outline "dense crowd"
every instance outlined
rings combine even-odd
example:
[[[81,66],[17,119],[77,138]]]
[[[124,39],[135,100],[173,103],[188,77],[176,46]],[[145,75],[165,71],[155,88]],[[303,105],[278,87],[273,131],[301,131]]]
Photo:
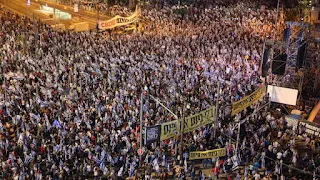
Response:
[[[310,153],[298,153],[295,143],[295,137],[305,141],[305,146],[313,144],[315,138],[305,134],[303,129],[290,131],[285,120],[273,114],[266,108],[241,125],[241,150],[236,154],[233,140],[238,133],[230,116],[232,103],[249,94],[262,85],[258,74],[264,37],[273,34],[273,23],[276,13],[272,10],[261,12],[255,9],[246,9],[240,4],[232,7],[210,6],[203,9],[192,7],[183,15],[174,13],[174,7],[165,7],[161,10],[151,9],[143,11],[143,15],[149,22],[143,34],[112,35],[107,38],[93,31],[79,33],[66,31],[58,32],[39,21],[24,18],[1,9],[0,26],[1,87],[0,100],[0,162],[2,178],[25,179],[62,179],[66,177],[103,177],[109,179],[122,179],[126,177],[150,178],[152,172],[173,174],[177,178],[184,179],[188,176],[203,179],[207,176],[196,168],[194,162],[187,161],[188,157],[175,154],[179,140],[171,139],[148,146],[142,158],[143,173],[138,170],[139,158],[137,151],[140,139],[138,135],[141,129],[139,119],[140,95],[144,88],[181,118],[183,112],[187,116],[205,109],[219,102],[218,124],[201,128],[183,136],[184,145],[183,154],[196,150],[205,150],[226,147],[228,152],[226,157],[202,162],[213,165],[213,174],[217,176],[224,172],[231,174],[231,167],[237,163],[248,165],[243,176],[260,178],[257,169],[266,168],[266,176],[283,174],[291,169],[280,168],[280,161],[289,165],[312,172],[320,164],[309,166],[318,157],[310,157]],[[151,99],[145,98],[143,109],[144,126],[159,124],[176,118]],[[252,107],[235,118],[242,120],[253,111]],[[183,170],[173,171],[180,164],[184,165]],[[217,132],[215,138],[213,132],[215,128]],[[261,104],[268,102],[267,97]],[[319,148],[316,142],[314,148]]]

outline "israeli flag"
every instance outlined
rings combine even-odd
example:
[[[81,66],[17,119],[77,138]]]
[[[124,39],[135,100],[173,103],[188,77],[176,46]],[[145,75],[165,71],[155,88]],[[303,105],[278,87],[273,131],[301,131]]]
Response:
[[[233,171],[234,171],[238,168],[239,164],[239,161],[237,156],[235,154],[233,157],[232,155],[232,159],[231,157],[233,163],[232,170]]]
[[[122,177],[123,173],[123,168],[124,170],[123,165],[118,172],[118,177]]]
[[[107,168],[105,167],[104,166],[103,173],[105,175],[107,175],[109,172]]]
[[[101,154],[100,160],[97,156],[95,159],[95,160],[97,164],[101,164],[103,161],[103,164],[106,157],[106,154],[104,150],[103,150]]]
[[[189,171],[188,170],[187,163],[187,158],[185,156],[184,160],[184,164],[185,172]]]
[[[162,160],[162,166],[165,167],[166,165],[166,157],[167,156],[163,155]]]
[[[106,153],[106,155],[108,162],[111,162],[109,163],[114,164],[114,162],[110,154],[108,153]]]
[[[26,164],[26,165],[30,163],[32,160],[33,159],[31,155],[30,156],[26,155],[24,164]]]
[[[263,156],[261,156],[261,167],[264,168],[265,168],[265,157]]]
[[[55,121],[54,119],[53,126],[55,128],[59,128],[60,130],[61,126],[61,123],[56,119]]]
[[[159,172],[160,168],[158,163],[158,159],[156,157],[153,161],[153,168],[157,171],[155,172]]]
[[[134,175],[135,169],[134,165],[132,162],[130,165],[129,173],[129,177],[132,177]]]
[[[105,164],[103,160],[100,164],[100,166],[99,166],[102,171],[106,170],[105,169]]]
[[[202,172],[201,179],[201,180],[205,180],[205,176]]]

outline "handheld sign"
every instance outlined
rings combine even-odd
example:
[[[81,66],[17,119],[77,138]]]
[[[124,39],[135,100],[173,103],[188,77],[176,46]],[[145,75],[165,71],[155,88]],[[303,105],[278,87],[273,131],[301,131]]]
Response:
[[[144,153],[143,150],[144,149],[139,148],[137,151],[138,155],[140,156]]]

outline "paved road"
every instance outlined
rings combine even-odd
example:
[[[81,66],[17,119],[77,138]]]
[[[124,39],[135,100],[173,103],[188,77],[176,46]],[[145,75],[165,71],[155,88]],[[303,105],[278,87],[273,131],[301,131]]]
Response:
[[[0,0],[1,5],[2,4],[8,9],[20,15],[24,15],[29,17],[32,18],[33,16],[33,15],[37,18],[43,19],[47,19],[50,18],[46,15],[38,11],[40,7],[36,4],[30,4],[30,6],[27,6],[27,2],[26,1],[22,3],[18,1]]]
[[[30,6],[27,5],[27,0],[0,0],[1,5],[2,4],[10,10],[18,14],[27,16],[31,18],[34,16],[35,18],[43,20],[49,19],[49,16],[46,15],[38,11],[39,10],[41,5],[47,5],[50,7],[58,9],[61,11],[67,12],[71,14],[73,19],[72,18],[72,22],[88,22],[91,29],[95,29],[97,24],[98,19],[98,15],[97,13],[79,9],[79,12],[75,13],[72,6],[63,5],[43,0],[30,0],[31,2]],[[111,18],[105,15],[99,15],[99,19],[102,20],[106,20]],[[63,23],[63,21],[56,20],[59,21],[56,23]]]

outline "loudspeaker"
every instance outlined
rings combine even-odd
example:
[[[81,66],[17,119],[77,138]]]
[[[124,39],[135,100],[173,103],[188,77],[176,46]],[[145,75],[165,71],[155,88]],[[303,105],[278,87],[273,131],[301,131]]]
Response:
[[[300,68],[303,66],[304,59],[306,48],[306,43],[304,42],[302,42],[303,45],[299,47],[297,57],[296,65],[299,69]]]
[[[272,73],[275,74],[280,75],[284,75],[286,66],[287,54],[283,53],[281,54],[274,59],[272,63]]]
[[[266,77],[269,69],[269,65],[268,61],[269,57],[270,49],[269,47],[265,47],[264,54],[263,54],[262,69],[262,77]]]

